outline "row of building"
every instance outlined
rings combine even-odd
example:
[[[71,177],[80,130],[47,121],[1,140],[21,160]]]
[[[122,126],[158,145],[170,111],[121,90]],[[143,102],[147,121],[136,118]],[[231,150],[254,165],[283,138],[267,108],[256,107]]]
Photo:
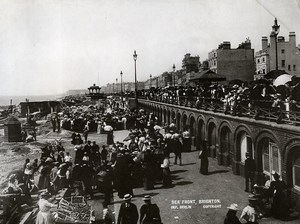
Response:
[[[169,72],[167,71],[160,75],[153,77],[150,74],[150,78],[144,82],[138,82],[138,89],[148,89],[152,87],[159,87],[183,85],[190,83],[190,81],[200,73],[207,70],[226,77],[226,82],[237,79],[244,81],[250,81],[262,78],[269,72],[276,69],[279,70],[284,70],[291,75],[300,76],[300,45],[297,46],[295,32],[289,32],[289,40],[285,40],[285,37],[279,36],[273,30],[270,35],[269,39],[265,36],[262,37],[261,44],[261,49],[255,53],[251,46],[251,42],[248,37],[245,42],[239,44],[237,48],[232,48],[230,41],[225,41],[218,46],[218,48],[213,50],[208,53],[208,58],[201,63],[199,56],[192,56],[188,53],[185,55],[182,61],[182,68],[176,71],[173,65],[173,71]],[[121,83],[112,83],[102,87],[102,91],[106,93],[114,93],[121,92]],[[133,82],[129,83],[123,83],[123,92],[136,90]],[[278,27],[276,18],[274,26]]]

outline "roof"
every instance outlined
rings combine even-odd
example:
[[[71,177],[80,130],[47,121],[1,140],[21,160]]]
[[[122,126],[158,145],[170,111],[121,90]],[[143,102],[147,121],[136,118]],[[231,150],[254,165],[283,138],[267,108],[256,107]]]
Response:
[[[88,88],[89,89],[102,89],[100,87],[95,84],[92,84],[94,85]]]
[[[196,74],[192,79],[191,77],[190,81],[196,81],[205,80],[218,81],[222,81],[226,80],[226,77],[224,75],[218,74],[209,69],[205,69],[207,70],[203,70],[198,73],[196,73]]]
[[[16,118],[14,116],[10,116],[10,118],[9,116],[4,124],[7,125],[16,124],[20,124],[20,121]]]

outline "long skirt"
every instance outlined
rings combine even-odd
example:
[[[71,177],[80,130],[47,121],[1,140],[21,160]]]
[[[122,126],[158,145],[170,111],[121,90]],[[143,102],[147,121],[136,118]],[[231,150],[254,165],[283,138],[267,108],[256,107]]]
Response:
[[[49,175],[43,176],[45,175],[40,175],[38,184],[38,188],[40,189],[44,189],[48,188],[48,187],[50,184],[50,177]]]
[[[200,172],[201,174],[208,175],[208,167],[209,163],[208,158],[203,158],[201,159]]]
[[[49,212],[43,212],[39,211],[37,215],[36,222],[36,224],[54,224],[54,221],[51,213]]]
[[[169,168],[163,168],[163,186],[168,187],[172,185],[171,173]]]

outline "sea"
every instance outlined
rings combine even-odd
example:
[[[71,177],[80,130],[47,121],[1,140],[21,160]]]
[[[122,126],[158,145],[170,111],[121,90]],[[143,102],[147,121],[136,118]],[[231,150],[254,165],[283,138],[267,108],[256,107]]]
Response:
[[[28,98],[30,102],[39,101],[57,100],[58,99],[62,97],[62,95],[35,95],[33,96],[0,96],[0,106],[7,106],[11,104],[11,99],[12,101],[12,105],[19,105],[21,101],[22,102],[25,102]]]

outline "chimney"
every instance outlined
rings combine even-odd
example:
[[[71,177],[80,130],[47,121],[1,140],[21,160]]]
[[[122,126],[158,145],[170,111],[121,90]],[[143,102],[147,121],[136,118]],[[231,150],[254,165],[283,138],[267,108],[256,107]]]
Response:
[[[209,66],[208,61],[203,61],[202,65],[202,69],[205,70],[209,69]]]
[[[266,49],[268,46],[268,38],[265,36],[263,36],[261,42],[262,40],[262,50]]]
[[[289,32],[289,44],[292,46],[296,46],[296,37],[295,32]]]
[[[223,41],[223,49],[231,49],[231,43],[228,41]]]
[[[284,42],[285,40],[286,39],[282,36],[278,36],[278,37],[277,41],[280,42]]]

